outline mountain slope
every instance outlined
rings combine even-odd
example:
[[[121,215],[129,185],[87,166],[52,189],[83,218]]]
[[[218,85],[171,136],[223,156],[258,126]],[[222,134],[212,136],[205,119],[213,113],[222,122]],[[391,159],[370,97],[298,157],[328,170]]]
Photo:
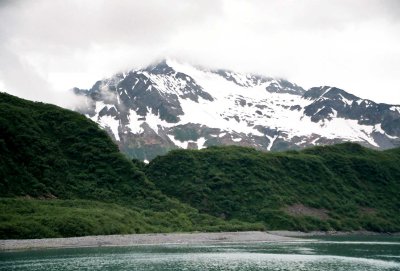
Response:
[[[51,105],[27,101],[4,93],[0,93],[0,238],[18,238],[57,237],[102,234],[207,230],[223,230],[260,229],[260,225],[253,225],[236,221],[226,221],[204,214],[199,214],[197,210],[176,200],[171,199],[160,192],[132,162],[119,152],[117,147],[103,130],[95,123],[80,114]]]
[[[106,133],[98,128],[96,123],[89,120],[80,114],[51,105],[26,101],[3,93],[0,96],[0,130],[2,131],[0,139],[0,154],[1,164],[0,177],[1,183],[0,196],[19,196],[28,195],[33,197],[62,198],[89,198],[106,200],[121,197],[128,200],[141,194],[151,193],[152,187],[146,180],[144,174],[136,169],[118,150],[117,146],[111,141]]]
[[[400,148],[384,151],[371,150],[352,143],[310,148],[301,151],[291,151],[279,153],[266,153],[243,147],[213,147],[202,150],[176,150],[152,160],[146,169],[147,176],[166,194],[187,203],[203,212],[227,219],[237,219],[250,222],[261,222],[269,229],[308,230],[349,230],[364,229],[378,231],[400,231],[400,217],[398,211],[400,207]]]
[[[87,97],[87,107],[78,109],[107,130],[117,143],[120,149],[130,156],[143,160],[149,160],[172,149],[180,148],[197,149],[215,145],[231,145],[250,146],[262,150],[276,150],[297,149],[310,146],[352,141],[372,148],[385,149],[400,145],[400,106],[375,103],[355,96],[335,87],[324,87],[312,88],[306,91],[301,87],[286,80],[251,74],[242,74],[224,70],[209,70],[169,60],[165,60],[148,67],[118,74],[109,79],[99,80],[90,90],[74,89],[75,93]]]

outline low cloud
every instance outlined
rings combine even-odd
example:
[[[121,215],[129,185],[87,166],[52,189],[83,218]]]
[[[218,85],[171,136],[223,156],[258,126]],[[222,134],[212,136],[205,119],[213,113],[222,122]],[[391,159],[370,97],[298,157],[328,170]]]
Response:
[[[227,68],[240,71],[261,73],[265,75],[285,77],[307,88],[312,86],[331,85],[343,88],[359,96],[383,102],[400,104],[400,35],[400,5],[398,0],[347,0],[327,1],[307,0],[303,1],[281,0],[266,1],[258,0],[179,0],[117,1],[95,0],[37,0],[33,1],[19,0],[13,1],[0,1],[0,77],[6,91],[25,98],[50,102],[69,107],[78,101],[69,89],[73,87],[89,88],[98,79],[126,69],[143,66],[159,58],[172,57],[195,64],[217,68]]]

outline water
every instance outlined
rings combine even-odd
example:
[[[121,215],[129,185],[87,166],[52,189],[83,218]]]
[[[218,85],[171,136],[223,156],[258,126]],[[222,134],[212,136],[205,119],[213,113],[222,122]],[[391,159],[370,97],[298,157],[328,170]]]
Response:
[[[330,238],[322,238],[314,242],[272,243],[211,245],[177,245],[155,246],[120,247],[53,249],[0,253],[0,270],[27,270],[31,271],[44,270],[145,270],[159,271],[178,270],[219,270],[239,270],[310,271],[345,271],[400,270],[400,237],[332,237]]]

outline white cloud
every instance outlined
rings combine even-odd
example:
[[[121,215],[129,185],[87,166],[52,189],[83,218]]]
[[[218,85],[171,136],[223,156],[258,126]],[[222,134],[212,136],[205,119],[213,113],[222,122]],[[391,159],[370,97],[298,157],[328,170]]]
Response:
[[[9,92],[26,98],[54,102],[60,104],[73,98],[67,90],[73,86],[90,87],[96,80],[121,70],[145,65],[157,58],[170,56],[205,66],[255,72],[267,75],[282,76],[307,88],[322,85],[334,85],[362,97],[384,102],[400,104],[400,19],[400,0],[346,0],[328,1],[306,0],[302,1],[286,0],[263,1],[259,0],[209,0],[205,1],[185,0],[110,1],[100,0],[47,0],[21,1],[7,1],[0,6],[0,17],[4,23],[0,24],[0,78]]]

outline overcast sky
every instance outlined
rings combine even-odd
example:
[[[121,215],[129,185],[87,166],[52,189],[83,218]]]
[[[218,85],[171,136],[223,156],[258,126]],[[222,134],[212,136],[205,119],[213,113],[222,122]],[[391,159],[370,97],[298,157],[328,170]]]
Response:
[[[0,90],[25,98],[55,103],[66,106],[76,101],[68,90],[75,86],[88,88],[97,80],[121,70],[145,65],[159,58],[170,57],[211,68],[225,68],[246,72],[253,72],[269,76],[283,77],[306,88],[323,85],[329,85],[339,87],[360,97],[393,104],[400,104],[400,0],[301,0],[116,0],[0,0]]]

